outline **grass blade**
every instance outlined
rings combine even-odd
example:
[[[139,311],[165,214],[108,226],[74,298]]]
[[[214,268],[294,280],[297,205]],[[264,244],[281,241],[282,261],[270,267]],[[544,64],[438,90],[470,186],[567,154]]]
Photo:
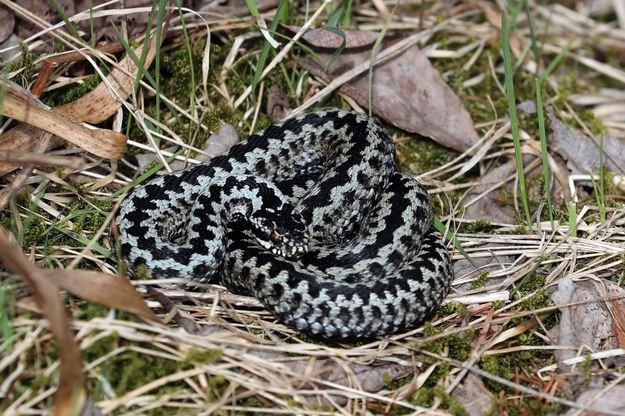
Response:
[[[526,189],[519,133],[518,119],[516,109],[516,103],[513,76],[511,52],[509,42],[509,33],[505,14],[502,14],[502,45],[504,60],[505,82],[510,120],[513,138],[518,180],[521,198],[526,221],[528,229],[532,228]]]
[[[549,155],[547,145],[544,114],[541,89],[541,79],[539,78],[535,80],[537,113],[541,151],[541,155],[543,168],[543,175],[545,190],[545,201],[551,225],[551,230],[555,229],[553,215],[553,208],[551,198],[550,178],[551,178],[549,167]]]

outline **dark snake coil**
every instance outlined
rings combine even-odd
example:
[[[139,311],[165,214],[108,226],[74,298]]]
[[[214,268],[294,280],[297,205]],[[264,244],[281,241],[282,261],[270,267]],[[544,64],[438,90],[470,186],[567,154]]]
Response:
[[[453,278],[450,256],[439,234],[431,228],[432,212],[427,192],[416,180],[395,171],[395,154],[393,144],[385,129],[373,119],[355,112],[332,110],[312,113],[286,120],[250,137],[209,162],[154,179],[138,187],[122,202],[117,219],[121,252],[131,271],[144,266],[152,277],[192,279],[198,281],[218,280],[233,292],[255,296],[282,322],[314,336],[335,339],[367,338],[391,334],[416,327],[446,296]]]

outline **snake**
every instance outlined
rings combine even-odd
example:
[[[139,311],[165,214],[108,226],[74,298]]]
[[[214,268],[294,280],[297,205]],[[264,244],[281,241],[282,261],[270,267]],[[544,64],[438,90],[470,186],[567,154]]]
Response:
[[[284,120],[236,144],[225,153],[193,167],[159,176],[135,187],[121,203],[116,219],[120,254],[132,277],[140,271],[152,278],[176,278],[191,283],[218,282],[234,293],[254,296],[281,322],[313,337],[335,340],[367,339],[386,336],[418,327],[448,295],[453,277],[450,253],[441,235],[432,225],[433,209],[426,189],[416,179],[396,171],[396,155],[393,141],[384,126],[376,119],[350,110],[335,109],[312,112]]]

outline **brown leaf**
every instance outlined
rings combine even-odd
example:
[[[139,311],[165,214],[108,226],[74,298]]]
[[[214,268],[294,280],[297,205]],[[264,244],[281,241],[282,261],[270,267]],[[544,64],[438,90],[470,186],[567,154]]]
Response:
[[[511,160],[506,163],[492,170],[482,177],[477,185],[472,187],[465,195],[461,202],[466,205],[465,218],[472,219],[487,220],[493,223],[513,224],[515,217],[515,212],[513,208],[509,206],[504,206],[501,194],[501,185],[506,183],[516,172],[516,164],[515,160]]]
[[[24,255],[11,244],[8,231],[0,227],[0,258],[5,266],[15,272],[27,285],[37,305],[49,322],[51,330],[59,346],[58,351],[60,361],[58,386],[55,398],[55,415],[69,415],[80,414],[79,409],[84,409],[89,404],[84,387],[81,353],[69,324],[68,316],[61,299],[60,289],[64,289],[82,298],[114,308],[132,313],[149,320],[159,321],[152,311],[146,306],[141,297],[127,281],[121,278],[94,272],[73,270],[43,270],[32,265]]]
[[[101,273],[79,270],[42,270],[46,277],[52,281],[61,288],[83,299],[116,309],[131,313],[148,320],[159,322],[159,319],[145,303],[142,298],[132,285],[125,279],[120,277],[108,275]]]
[[[463,104],[450,88],[445,84],[436,70],[417,46],[413,45],[402,53],[390,60],[375,66],[373,73],[373,110],[376,115],[388,121],[397,127],[407,131],[431,137],[441,144],[462,152],[468,149],[479,140],[471,119]],[[371,58],[372,49],[378,34],[374,32],[358,31],[345,31],[346,39],[346,47],[330,68],[330,78],[335,78]],[[342,38],[321,28],[307,31],[302,39],[310,45],[326,65],[329,61]],[[361,106],[368,107],[369,82],[368,74],[364,73],[341,87],[340,91],[355,99]],[[310,58],[304,58],[298,62],[316,76],[329,81],[322,65]],[[379,53],[396,42],[396,38],[389,37],[383,42]]]
[[[14,14],[8,10],[5,6],[0,6],[0,43],[2,43],[6,40],[12,35],[15,22]]]
[[[100,123],[115,114],[122,104],[121,100],[125,100],[130,92],[138,70],[128,53],[111,71],[107,77],[107,82],[102,82],[89,93],[73,102],[51,109],[55,114],[76,123],[83,122],[94,124]],[[45,132],[29,125],[21,124],[0,136],[0,149],[27,152],[32,152],[36,144]],[[153,60],[155,55],[156,38],[154,35],[145,59],[144,65],[147,69]],[[16,164],[0,162],[0,176],[20,167]],[[53,137],[51,147],[58,146],[64,142],[59,137]],[[140,56],[142,46],[138,46],[134,52]],[[110,91],[109,86],[114,90]]]
[[[3,115],[26,123],[64,139],[100,157],[115,160],[121,158],[127,140],[125,135],[111,130],[97,129],[90,129],[86,127],[47,109],[43,105],[39,105],[35,97],[26,97],[22,94],[17,94],[16,90],[22,88],[10,82],[5,84],[7,88],[7,93],[3,100],[0,111]],[[4,83],[0,82],[0,87]]]
[[[272,121],[278,121],[284,119],[289,115],[291,108],[289,100],[285,97],[283,92],[280,86],[275,84],[268,89],[267,100],[267,114]]]
[[[625,395],[625,386],[621,385],[609,385],[611,386],[593,387],[589,387],[578,396],[575,401],[580,405],[580,409],[570,408],[563,416],[574,416],[578,415],[591,416],[606,414],[625,414],[625,402],[622,400]],[[584,409],[583,414],[581,409]]]
[[[614,296],[609,296],[607,288],[614,287],[601,280],[576,281],[571,278],[566,278],[558,281],[558,290],[551,295],[552,300],[561,310],[561,316],[559,325],[550,330],[550,336],[554,339],[555,344],[570,346],[571,349],[554,351],[559,366],[565,371],[569,371],[569,366],[564,363],[565,360],[570,359],[581,353],[602,351],[608,349],[616,348],[618,340],[614,330],[623,324],[620,315],[611,315],[610,308],[614,306]],[[619,295],[622,296],[622,291],[618,291]],[[621,299],[617,299],[621,303]]]
[[[553,151],[557,152],[566,162],[572,174],[586,174],[599,171],[600,163],[601,147],[598,139],[594,139],[585,135],[579,131],[572,129],[558,119],[551,108],[548,112],[548,119],[553,132],[550,139]],[[615,137],[607,136],[603,136],[603,148],[605,167],[611,171],[620,172],[625,174],[625,144],[623,140]]]
[[[59,346],[58,351],[60,360],[59,373],[59,382],[55,398],[55,415],[62,415],[78,414],[86,401],[86,392],[84,388],[84,377],[82,371],[82,361],[79,347],[75,341],[73,333],[69,325],[67,315],[62,303],[58,286],[27,260],[20,251],[11,244],[8,231],[0,227],[0,257],[5,265],[19,275],[29,288],[38,306],[43,312],[50,324],[50,328]]]

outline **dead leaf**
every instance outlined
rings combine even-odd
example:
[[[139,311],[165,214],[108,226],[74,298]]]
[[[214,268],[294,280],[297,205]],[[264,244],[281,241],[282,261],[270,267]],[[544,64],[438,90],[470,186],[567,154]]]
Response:
[[[471,416],[480,416],[484,414],[485,409],[490,409],[492,404],[492,395],[484,385],[481,379],[473,374],[469,373],[462,384],[451,393]]]
[[[508,162],[492,170],[482,177],[479,184],[471,188],[463,198],[461,202],[466,205],[465,218],[470,219],[487,220],[493,223],[508,224],[513,224],[515,219],[515,210],[510,206],[504,206],[500,192],[503,183],[509,180],[516,172],[516,164],[514,160],[509,160]]]
[[[41,270],[33,266],[20,251],[11,244],[8,231],[0,227],[0,257],[5,265],[19,275],[29,288],[38,306],[43,312],[50,324],[50,328],[59,346],[58,351],[60,361],[58,386],[55,396],[55,415],[63,415],[78,414],[86,402],[86,395],[80,350],[74,338],[73,332],[70,328],[66,312],[62,303],[59,289],[54,282],[45,277]]]
[[[2,43],[6,40],[12,35],[14,27],[15,21],[14,15],[4,6],[0,6],[0,43]]]
[[[601,148],[596,140],[585,135],[579,131],[572,129],[558,119],[555,115],[552,109],[548,109],[547,114],[550,125],[553,132],[550,137],[550,141],[553,151],[557,153],[567,162],[567,166],[572,174],[586,174],[599,171]],[[618,172],[625,175],[625,142],[621,139],[609,136],[603,136],[603,148],[605,167],[611,171]]]
[[[104,39],[112,41],[116,41],[118,36],[113,28],[113,24],[119,28],[122,24],[122,20],[124,20],[127,32],[129,37],[134,37],[144,33],[146,29],[150,24],[150,12],[146,11],[130,13],[126,11],[127,9],[142,8],[149,8],[153,6],[153,0],[126,0],[122,3],[116,4],[114,8],[124,9],[124,15],[113,14],[108,16],[101,22],[101,26],[97,30],[97,39]],[[154,26],[157,22],[157,15],[153,13],[151,26]]]
[[[134,314],[153,321],[159,321],[152,311],[146,306],[142,299],[129,282],[121,278],[88,271],[66,270],[44,270],[33,266],[22,253],[11,244],[8,230],[0,227],[0,257],[6,267],[14,271],[27,285],[38,307],[50,323],[50,328],[59,346],[58,351],[60,361],[58,386],[55,398],[55,415],[72,415],[82,413],[79,411],[89,405],[86,394],[80,349],[74,338],[74,334],[70,327],[68,315],[62,302],[60,290],[64,289],[82,298]]]
[[[479,140],[470,117],[460,100],[448,86],[444,83],[439,74],[419,48],[415,45],[388,61],[376,66],[373,72],[373,112],[397,127],[409,132],[431,137],[441,144],[461,152],[468,149]],[[371,58],[371,52],[379,33],[362,31],[344,31],[346,38],[346,47],[330,68],[328,77],[322,65],[311,58],[299,59],[299,63],[312,73],[328,82]],[[337,35],[324,29],[313,29],[305,33],[302,39],[310,45],[325,64],[329,62],[342,39]],[[356,100],[363,107],[368,107],[369,81],[366,72],[340,87],[340,91]],[[387,37],[380,48],[380,52],[396,42],[397,38]],[[292,31],[298,28],[288,28]]]
[[[269,88],[267,96],[267,114],[272,121],[278,121],[286,118],[290,114],[291,106],[289,101],[284,95],[282,90],[280,86],[275,84]]]
[[[40,270],[43,274],[61,288],[83,299],[116,309],[130,313],[151,321],[160,322],[160,320],[144,302],[142,297],[126,279],[101,273],[81,270],[64,270],[57,269],[53,270]]]
[[[235,144],[239,142],[239,136],[234,126],[230,124],[225,123],[220,126],[220,131],[216,134],[211,134],[208,139],[204,149],[209,157],[209,159],[226,152]]]
[[[50,23],[61,21],[61,17],[56,10],[53,2],[42,0],[20,0],[19,5],[33,15]],[[28,19],[23,18],[20,14],[16,14],[17,20],[15,30],[16,35],[21,39],[26,39],[40,31],[41,27],[35,23]],[[57,4],[65,16],[73,16],[75,13],[75,1],[71,0],[57,0]]]
[[[0,114],[28,124],[55,135],[72,143],[102,158],[117,160],[122,156],[127,140],[125,135],[111,130],[88,128],[81,124],[75,123],[49,110],[33,96],[27,97],[23,94],[19,94],[15,91],[22,88],[11,82],[6,83],[0,82],[0,87],[7,89],[7,93],[3,99]]]
[[[588,410],[580,414],[580,409],[575,409],[571,408],[564,416],[586,415],[587,416],[604,414],[625,414],[625,401],[622,400],[625,395],[625,386],[621,385],[613,385],[609,387],[603,387],[589,388],[577,397],[578,398],[574,401]]]
[[[132,88],[138,70],[128,53],[111,71],[107,77],[106,82],[102,82],[89,93],[74,102],[51,109],[55,114],[76,123],[84,122],[97,125],[115,114],[127,97]],[[21,124],[0,136],[0,149],[13,151],[30,152],[34,151],[36,144],[45,132],[32,126]],[[143,65],[148,69],[155,56],[156,36],[153,36]],[[0,162],[0,176],[20,167],[15,164]],[[61,139],[53,136],[51,147],[57,146],[63,143]],[[136,55],[141,55],[142,45],[133,50]]]
[[[605,301],[605,305],[611,317],[612,326],[612,330],[616,340],[616,347],[621,348],[625,348],[625,290],[621,287],[609,281],[602,280],[600,281],[593,281],[596,289]]]
[[[564,364],[565,360],[573,358],[579,353],[584,354],[614,348],[616,339],[613,330],[612,318],[606,305],[608,298],[597,290],[596,284],[604,284],[600,281],[576,281],[570,278],[565,278],[558,281],[558,289],[551,296],[554,303],[560,307],[561,313],[560,323],[550,331],[550,336],[555,339],[554,344],[570,347],[570,349],[553,350],[559,365],[567,373],[571,366]]]

